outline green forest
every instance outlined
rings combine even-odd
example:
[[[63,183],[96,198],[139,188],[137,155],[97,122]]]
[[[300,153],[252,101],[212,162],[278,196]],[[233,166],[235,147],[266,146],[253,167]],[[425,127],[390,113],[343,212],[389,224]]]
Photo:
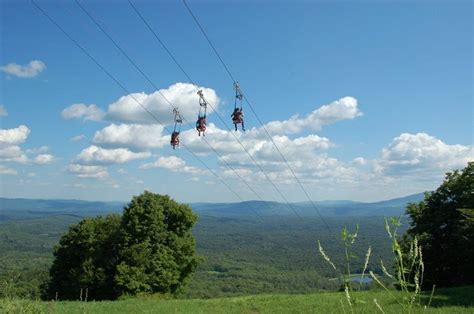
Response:
[[[377,258],[391,259],[390,244],[383,226],[383,217],[331,218],[326,219],[331,229],[327,229],[318,218],[310,218],[303,222],[295,217],[274,217],[263,222],[254,218],[221,218],[209,216],[200,216],[193,232],[196,238],[198,255],[203,258],[182,297],[200,297],[207,298],[258,293],[283,292],[293,293],[315,291],[322,289],[334,289],[337,284],[326,279],[334,277],[330,270],[318,254],[316,239],[328,244],[328,250],[341,264],[343,257],[339,252],[342,244],[339,240],[339,231],[344,225],[351,226],[359,222],[361,240],[359,247],[362,256],[369,242],[373,247]],[[67,231],[70,225],[79,222],[81,218],[62,215],[58,216],[5,222],[0,224],[0,268],[2,283],[9,282],[9,292],[20,297],[39,298],[39,286],[46,277],[53,258],[52,251],[62,235]],[[375,261],[371,266],[375,271],[381,272]]]

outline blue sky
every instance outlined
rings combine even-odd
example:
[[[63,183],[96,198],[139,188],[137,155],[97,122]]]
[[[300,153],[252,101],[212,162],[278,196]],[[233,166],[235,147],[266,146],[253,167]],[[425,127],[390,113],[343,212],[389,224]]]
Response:
[[[473,118],[472,1],[384,1],[380,2],[278,1],[188,1],[190,5],[270,132],[313,199],[350,199],[368,201],[400,196],[435,188],[441,182],[444,172],[465,166],[473,158]],[[169,145],[169,133],[145,118],[131,97],[127,95],[33,6],[29,1],[1,1],[1,71],[0,195],[7,197],[71,198],[101,200],[126,200],[146,189],[169,194],[180,201],[234,201],[239,200],[183,148],[173,151]],[[233,105],[232,83],[188,13],[181,1],[136,1],[135,4],[199,87],[203,88],[208,99],[228,122]],[[193,124],[198,110],[197,96],[194,89],[140,20],[126,1],[88,1],[80,2]],[[139,93],[147,107],[168,123],[171,117],[171,109],[156,91],[128,62],[73,1],[38,1],[39,5],[133,93]],[[207,139],[220,154],[221,159],[186,125],[180,138],[244,199],[258,198],[234,173],[240,174],[264,199],[282,201],[277,193],[214,113],[210,113]],[[276,185],[292,201],[306,201],[305,197],[250,110],[244,106],[247,132],[235,134]],[[227,169],[223,160],[233,167],[234,171]]]

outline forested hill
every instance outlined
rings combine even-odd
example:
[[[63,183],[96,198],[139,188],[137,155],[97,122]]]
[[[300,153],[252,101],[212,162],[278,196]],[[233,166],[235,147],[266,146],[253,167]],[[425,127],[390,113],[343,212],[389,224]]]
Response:
[[[293,203],[292,206],[299,215],[312,217],[320,214],[324,216],[397,216],[404,213],[406,205],[410,202],[419,202],[424,198],[424,192],[403,197],[377,202],[369,203],[349,201],[345,200],[323,201],[314,202],[317,209],[309,202]],[[293,211],[286,203],[259,201],[249,201],[237,203],[196,203],[191,205],[197,213],[213,216],[239,216],[244,214],[249,215],[257,213],[260,215],[294,215]]]
[[[48,200],[15,198],[17,199],[0,198],[0,221],[35,218],[53,215],[76,215],[81,217],[114,212],[120,212],[125,204],[124,202],[94,202],[78,200]],[[291,205],[300,216],[316,216],[320,214],[324,216],[397,216],[404,213],[406,204],[410,202],[417,202],[423,199],[423,192],[404,197],[383,201],[370,203],[356,202],[344,200],[326,201],[316,201],[317,212],[311,203],[307,202],[295,203]],[[293,210],[283,203],[264,201],[247,201],[238,203],[193,203],[189,204],[198,214],[219,217],[235,217],[259,214],[263,216],[268,215],[294,215]]]
[[[58,215],[66,215],[82,217],[91,216],[112,212],[120,212],[125,204],[122,202],[97,202],[78,200],[51,200],[35,199],[13,198],[0,198],[0,221],[16,220],[36,218]]]

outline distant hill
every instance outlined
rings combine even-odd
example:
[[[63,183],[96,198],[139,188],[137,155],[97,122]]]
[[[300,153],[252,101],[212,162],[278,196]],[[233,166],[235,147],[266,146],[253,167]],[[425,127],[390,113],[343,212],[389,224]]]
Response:
[[[261,216],[276,215],[286,216],[290,215],[294,216],[296,211],[301,216],[310,217],[322,215],[323,216],[391,216],[403,214],[407,203],[412,202],[417,202],[423,199],[423,193],[419,193],[400,198],[370,203],[357,202],[345,200],[315,201],[317,212],[310,202],[291,203],[291,208],[284,203],[265,201],[248,201],[237,203],[194,203],[188,204],[200,215],[205,215],[217,217],[237,217],[257,214]],[[82,217],[91,216],[113,212],[120,212],[126,203],[121,202],[95,202],[79,200],[50,200],[14,198],[0,198],[0,221],[28,219],[54,215],[66,215]]]
[[[190,205],[197,213],[212,216],[233,216],[250,215],[256,213],[263,216],[268,215],[294,215],[294,210],[301,216],[363,216],[397,216],[404,213],[406,205],[411,202],[418,202],[424,199],[424,192],[403,197],[383,201],[368,203],[343,200],[319,201],[314,202],[315,206],[309,202],[292,203],[291,207],[284,203],[261,201],[249,201],[237,203],[195,203]]]
[[[0,198],[0,221],[27,219],[56,215],[65,215],[81,217],[92,216],[112,212],[119,211],[123,208],[124,204],[123,202],[95,202],[79,200],[53,200],[12,198]]]

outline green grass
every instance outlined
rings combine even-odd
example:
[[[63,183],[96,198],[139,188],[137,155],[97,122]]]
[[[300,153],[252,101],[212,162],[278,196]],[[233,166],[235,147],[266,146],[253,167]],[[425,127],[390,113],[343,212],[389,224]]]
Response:
[[[227,313],[345,313],[351,313],[344,293],[330,292],[322,292],[321,293],[290,295],[292,294],[260,295],[228,298],[206,299],[175,299],[169,300],[150,297],[114,301],[88,302],[71,301],[65,302],[45,302],[21,300],[0,300],[0,312],[11,313]],[[415,307],[413,313],[474,313],[474,286],[446,289],[441,289],[437,291],[430,307],[425,311],[423,307]],[[401,307],[386,291],[378,290],[355,292],[356,305],[355,313],[381,313],[376,307],[373,300],[376,299],[386,313],[402,313]],[[394,295],[398,298],[403,298],[403,294],[394,290]],[[427,302],[430,295],[423,295],[423,302]]]

